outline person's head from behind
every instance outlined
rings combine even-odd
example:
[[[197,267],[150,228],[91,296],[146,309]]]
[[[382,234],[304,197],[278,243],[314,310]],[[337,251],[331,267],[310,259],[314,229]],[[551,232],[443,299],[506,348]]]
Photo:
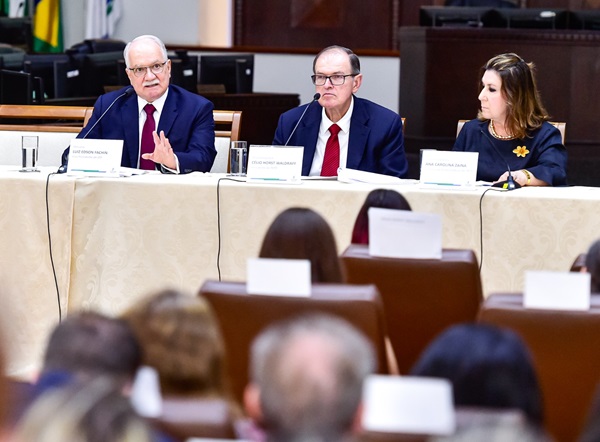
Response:
[[[596,240],[590,247],[586,255],[585,262],[585,266],[581,271],[586,271],[590,273],[591,277],[591,292],[596,293],[600,292],[600,240]]]
[[[481,85],[482,89],[479,95],[481,106],[478,118],[482,120],[492,120],[494,124],[505,126],[507,133],[511,134],[518,138],[523,138],[532,130],[537,128],[549,118],[541,100],[536,84],[534,73],[534,64],[525,62],[521,57],[513,53],[504,53],[491,58],[482,68]]]
[[[136,38],[127,44],[124,50],[124,58],[126,65],[126,73],[137,95],[148,102],[152,103],[163,95],[169,86],[171,73],[171,66],[164,43],[158,37],[151,35],[143,35]]]
[[[45,352],[42,371],[42,376],[54,373],[64,373],[80,379],[89,379],[99,376],[106,376],[123,387],[128,386],[132,381],[141,363],[141,350],[133,332],[127,323],[119,319],[113,318],[94,312],[82,312],[69,315],[66,319],[55,327],[50,336]]]
[[[123,317],[132,327],[143,349],[143,363],[156,369],[159,375],[161,390],[164,395],[185,395],[194,396],[217,395],[226,393],[224,373],[224,346],[216,319],[207,301],[203,298],[186,294],[173,290],[165,290],[142,300],[128,310]]]
[[[334,235],[327,221],[313,210],[305,208],[290,208],[279,214],[271,224],[263,240],[259,256],[263,258],[288,259],[308,259],[311,263],[311,275],[313,283],[342,283],[344,278],[337,251]]]
[[[388,189],[375,189],[368,194],[357,216],[352,233],[352,244],[369,244],[369,226],[368,209],[372,207],[379,208],[383,208],[401,210],[412,210],[410,204],[401,194],[394,190]]]
[[[526,346],[518,335],[510,330],[484,324],[463,324],[449,327],[430,343],[411,370],[411,375],[445,378],[452,382],[455,405],[502,409],[514,409],[521,410],[532,424],[542,424],[542,402],[541,391],[530,354]]]
[[[358,58],[350,49],[340,46],[334,45],[323,49],[316,56],[313,61],[313,74],[312,78],[316,91],[321,95],[319,102],[325,109],[328,117],[335,123],[346,113],[349,108],[353,93],[357,92],[360,87],[362,80],[362,75],[360,72],[360,62]]]
[[[128,399],[121,394],[118,387],[107,378],[101,377],[83,382],[77,382],[58,388],[47,391],[33,402],[14,430],[11,440],[18,442],[51,442],[58,441],[81,442],[151,442],[157,440],[156,435],[147,422],[135,413]]]
[[[340,436],[347,435],[355,428],[359,412],[363,382],[366,376],[375,370],[375,356],[371,343],[355,328],[340,318],[324,315],[310,315],[282,321],[270,326],[255,339],[251,348],[250,381],[245,393],[245,404],[250,416],[256,419],[265,428],[270,440],[285,440],[290,441],[304,437],[308,440],[341,440]]]

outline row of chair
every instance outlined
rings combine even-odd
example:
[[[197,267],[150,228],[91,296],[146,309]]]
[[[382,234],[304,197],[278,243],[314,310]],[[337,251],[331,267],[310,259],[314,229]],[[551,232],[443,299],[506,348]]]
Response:
[[[253,339],[269,323],[295,315],[317,311],[338,315],[351,322],[372,341],[377,352],[380,373],[393,374],[396,360],[401,374],[406,374],[430,341],[445,328],[457,323],[478,321],[512,329],[521,335],[531,351],[542,389],[547,429],[559,441],[575,440],[583,425],[596,385],[600,379],[600,363],[593,358],[594,351],[600,344],[600,295],[592,295],[592,309],[585,312],[568,312],[524,309],[522,294],[493,294],[483,301],[476,257],[471,250],[444,250],[442,260],[422,260],[379,258],[369,256],[367,246],[352,245],[341,255],[350,285],[315,284],[310,298],[248,295],[244,283],[206,281],[199,291],[212,305],[221,326],[228,358],[228,372],[236,399],[241,399],[248,379],[249,348]],[[394,351],[392,355],[385,349],[388,336]]]

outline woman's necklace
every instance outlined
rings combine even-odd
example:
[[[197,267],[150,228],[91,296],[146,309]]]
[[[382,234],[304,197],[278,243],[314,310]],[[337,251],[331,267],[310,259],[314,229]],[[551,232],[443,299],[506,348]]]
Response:
[[[497,134],[494,127],[493,120],[490,119],[489,128],[492,135],[494,137],[501,140],[510,140],[515,138],[515,136],[514,135],[510,135],[504,136]]]

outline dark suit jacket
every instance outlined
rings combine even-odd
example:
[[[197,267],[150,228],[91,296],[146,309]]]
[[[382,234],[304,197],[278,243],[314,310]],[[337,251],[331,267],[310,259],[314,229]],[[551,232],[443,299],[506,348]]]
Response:
[[[397,114],[390,110],[365,99],[354,97],[354,107],[350,125],[347,161],[346,168],[356,169],[399,177],[407,176],[408,164],[405,156],[401,117]],[[304,151],[302,173],[305,176],[309,174],[315,151],[322,114],[322,107],[317,103],[311,104],[287,145],[304,146]],[[280,116],[273,143],[275,145],[284,145],[307,105],[303,105],[288,111]]]
[[[205,98],[174,85],[169,85],[169,92],[163,108],[157,130],[164,132],[178,158],[181,173],[200,171],[205,172],[210,170],[216,155],[213,113],[213,104]],[[139,117],[136,93],[118,99],[112,107],[86,138],[97,139],[113,139],[124,140],[124,145],[121,166],[136,168],[139,154]],[[94,106],[93,114],[85,128],[79,133],[78,138],[82,138],[117,97],[125,92],[127,88],[105,94],[99,97]],[[66,149],[62,158],[62,164],[67,164],[69,148]]]

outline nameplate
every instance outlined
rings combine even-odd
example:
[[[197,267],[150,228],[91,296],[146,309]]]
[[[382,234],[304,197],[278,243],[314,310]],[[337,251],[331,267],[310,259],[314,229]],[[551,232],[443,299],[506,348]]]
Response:
[[[80,176],[94,176],[117,177],[120,175],[120,169],[123,145],[123,140],[87,139],[71,139],[67,175]]]
[[[311,264],[309,260],[289,259],[251,258],[247,260],[247,293],[252,294],[282,296],[301,297],[309,297],[311,293]]]
[[[467,152],[449,151],[427,150],[423,149],[421,152],[420,182],[423,187],[432,186],[466,187],[475,188],[476,180],[478,161],[478,152]]]
[[[534,309],[564,310],[577,311],[585,311],[590,309],[590,297],[591,277],[589,273],[571,272],[533,271],[527,271],[525,275],[524,307]]]
[[[365,430],[373,432],[383,432],[436,435],[449,435],[455,431],[456,425],[452,386],[448,380],[442,379],[421,377],[370,375],[363,384],[363,394],[364,410],[362,423]]]
[[[369,223],[369,254],[378,257],[429,259],[442,259],[442,227],[441,216],[437,214],[370,207],[368,211]]]
[[[249,149],[247,172],[247,181],[252,182],[277,183],[299,184],[301,180],[303,152],[304,148],[301,146],[279,146],[257,145],[251,145]]]

